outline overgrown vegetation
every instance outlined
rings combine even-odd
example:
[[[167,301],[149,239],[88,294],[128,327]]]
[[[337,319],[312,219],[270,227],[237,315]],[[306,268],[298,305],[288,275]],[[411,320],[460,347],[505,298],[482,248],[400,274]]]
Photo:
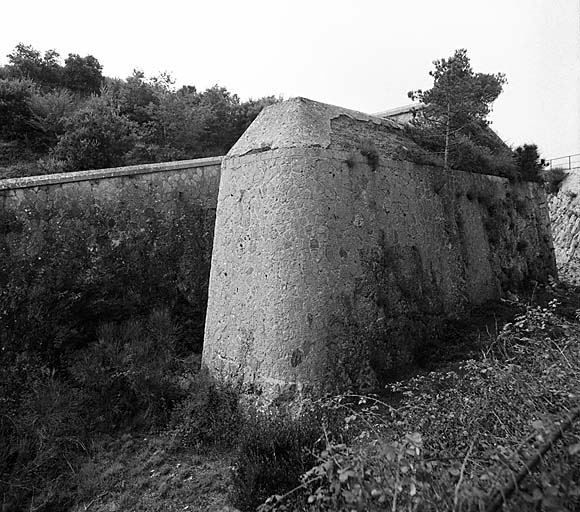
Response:
[[[501,93],[507,81],[503,74],[474,73],[465,49],[460,49],[447,59],[441,59],[433,61],[434,69],[428,73],[433,77],[433,88],[426,90],[409,91],[408,96],[419,104],[416,114],[407,130],[408,135],[425,149],[438,158],[444,169],[453,168],[474,172],[503,176],[513,180],[542,181],[541,173],[546,163],[539,157],[537,145],[525,144],[512,150],[489,128],[490,122],[486,119],[492,109],[492,104]]]
[[[20,43],[8,57],[8,64],[0,67],[0,116],[3,121],[0,127],[0,178],[175,160],[225,154],[254,119],[263,107],[279,100],[271,96],[243,102],[236,95],[217,85],[201,93],[191,85],[176,89],[173,78],[166,74],[148,79],[138,70],[125,80],[103,77],[101,65],[95,57],[70,54],[62,66],[59,54],[54,50],[49,50],[43,55],[32,47]]]
[[[0,333],[0,348],[4,354],[29,352],[37,355],[50,365],[58,367],[60,359],[70,351],[84,346],[95,339],[99,323],[124,321],[134,316],[146,315],[156,308],[168,308],[181,329],[180,350],[201,351],[213,229],[213,215],[193,202],[181,200],[171,203],[170,212],[158,205],[143,208],[151,202],[147,191],[132,190],[130,194],[121,194],[117,201],[107,204],[95,202],[85,196],[57,198],[54,202],[23,201],[18,211],[5,209],[0,220]]]
[[[502,91],[503,86],[506,82],[505,76],[500,73],[495,75],[479,73],[474,73],[465,49],[455,50],[453,57],[433,61],[434,69],[428,73],[433,77],[433,87],[427,91],[418,90],[407,93],[411,99],[421,102],[426,107],[421,110],[421,115],[416,118],[416,124],[421,127],[424,132],[429,132],[433,138],[442,138],[443,145],[444,165],[446,170],[450,162],[450,150],[452,146],[461,146],[460,136],[464,137],[467,132],[488,124],[486,118],[491,110],[491,105]]]
[[[177,327],[166,311],[158,310],[139,320],[101,326],[97,341],[73,355],[64,367],[55,371],[28,355],[1,367],[0,482],[4,511],[33,507],[38,510],[80,510],[89,504],[100,512],[120,506],[125,510],[179,509],[196,502],[202,511],[212,503],[232,503],[243,510],[436,510],[485,510],[530,462],[578,405],[580,361],[580,302],[577,289],[555,283],[526,301],[512,295],[502,304],[501,318],[512,318],[506,323],[479,323],[477,332],[466,322],[444,343],[422,361],[428,368],[369,396],[347,393],[303,404],[300,416],[252,411],[247,401],[242,408],[235,390],[222,387],[198,370],[199,359],[176,354]],[[541,461],[507,499],[507,510],[576,510],[580,504],[580,429],[576,422],[542,457]],[[484,318],[494,320],[489,308]]]
[[[0,429],[0,493],[3,497],[2,506],[9,510],[21,510],[25,503],[38,510],[49,510],[70,505],[74,495],[74,476],[83,459],[90,451],[97,432],[114,433],[140,425],[154,426],[162,423],[174,401],[181,397],[173,371],[176,328],[166,312],[160,310],[141,320],[136,319],[118,326],[104,325],[96,342],[89,347],[75,353],[68,364],[62,364],[60,369],[51,368],[32,352],[9,355],[4,349],[0,373]]]
[[[514,496],[506,495],[517,473],[530,464],[551,437],[577,408],[580,389],[577,378],[580,367],[580,328],[577,309],[573,314],[558,302],[558,296],[568,299],[573,291],[551,290],[552,299],[544,306],[516,301],[512,304],[522,312],[487,340],[479,358],[465,360],[448,367],[387,386],[384,394],[374,397],[346,396],[334,397],[323,402],[325,407],[346,407],[352,412],[344,418],[343,428],[356,431],[355,439],[347,444],[328,439],[325,448],[317,453],[317,462],[303,474],[301,482],[290,494],[274,496],[259,509],[263,512],[274,510],[345,510],[499,510],[504,497],[510,510],[577,510],[580,505],[580,428],[576,423],[544,457],[532,475],[518,484]]]
[[[553,194],[557,194],[559,191],[563,182],[568,175],[565,169],[560,168],[556,167],[548,169],[543,172],[543,179],[546,185],[547,193]]]
[[[230,502],[244,510],[300,510],[483,510],[500,497],[511,510],[577,510],[580,506],[580,431],[575,422],[553,447],[548,442],[578,405],[580,361],[580,304],[578,290],[554,284],[526,302],[510,294],[502,306],[516,315],[503,325],[496,319],[472,339],[462,330],[416,354],[417,373],[366,396],[348,393],[302,404],[299,415],[257,411],[232,388],[217,383],[199,369],[210,233],[206,214],[191,203],[176,208],[170,221],[152,207],[132,216],[77,199],[38,207],[23,201],[21,212],[7,211],[0,221],[0,314],[0,508],[5,511],[207,510]],[[148,80],[139,72],[125,81],[102,78],[96,58],[70,55],[62,67],[55,51],[42,55],[20,44],[0,72],[0,150],[9,174],[21,176],[33,161],[39,173],[199,156],[224,151],[269,99],[243,103],[220,87],[199,94],[192,86],[176,91],[167,75]],[[536,180],[542,164],[535,146],[523,146],[512,154],[500,145],[484,124],[474,121],[444,135],[450,165],[502,174],[511,169],[511,178]],[[509,225],[500,207],[484,195],[468,190],[467,198],[488,205],[490,241]],[[16,256],[7,240],[43,223],[42,237],[30,236]],[[377,149],[367,144],[360,151],[371,169],[379,165]],[[426,135],[415,126],[413,135],[437,152],[443,141]],[[509,486],[525,466],[533,470],[511,497]],[[555,188],[564,177],[554,171],[546,181]],[[530,462],[548,446],[538,467]],[[521,240],[513,249],[524,253],[528,246]]]

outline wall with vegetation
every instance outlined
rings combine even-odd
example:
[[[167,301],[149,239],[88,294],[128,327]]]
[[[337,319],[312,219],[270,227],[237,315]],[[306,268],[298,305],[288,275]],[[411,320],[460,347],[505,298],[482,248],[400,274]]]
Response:
[[[80,347],[93,340],[98,324],[146,315],[157,307],[167,308],[180,325],[182,340],[193,349],[201,349],[216,201],[219,184],[221,157],[178,162],[0,180],[0,338],[2,351],[31,351],[56,364],[67,350]]]
[[[580,170],[573,170],[565,178],[562,172],[562,181],[553,190],[549,203],[555,252],[559,268],[578,282],[580,281]]]
[[[446,318],[457,317],[471,305],[500,297],[502,291],[536,280],[545,281],[555,270],[545,192],[537,183],[511,182],[505,178],[443,169],[421,164],[424,155],[396,123],[297,97],[264,110],[224,159],[218,204],[203,357],[204,364],[219,378],[242,383],[247,391],[278,395],[308,389],[318,392],[334,388],[370,387],[412,359],[418,340],[427,340]]]

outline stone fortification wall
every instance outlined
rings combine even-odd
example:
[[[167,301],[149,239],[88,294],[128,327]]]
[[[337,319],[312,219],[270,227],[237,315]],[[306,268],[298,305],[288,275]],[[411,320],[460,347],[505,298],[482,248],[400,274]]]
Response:
[[[204,364],[219,378],[242,384],[246,391],[278,395],[305,390],[319,392],[333,388],[370,386],[412,358],[416,341],[427,335],[442,319],[459,315],[467,306],[499,297],[503,288],[519,285],[531,279],[544,280],[555,271],[545,194],[539,186],[529,183],[513,184],[502,178],[440,169],[415,164],[407,159],[421,153],[394,122],[298,98],[265,109],[224,159],[217,213],[203,357]]]
[[[95,328],[102,321],[118,320],[145,313],[155,307],[167,307],[184,321],[183,329],[201,345],[221,161],[220,157],[186,161],[4,180],[0,180],[0,339],[29,340],[37,347],[80,343],[94,335]]]
[[[579,284],[580,281],[580,169],[571,171],[562,184],[559,191],[556,195],[550,196],[549,205],[556,258],[560,272]]]

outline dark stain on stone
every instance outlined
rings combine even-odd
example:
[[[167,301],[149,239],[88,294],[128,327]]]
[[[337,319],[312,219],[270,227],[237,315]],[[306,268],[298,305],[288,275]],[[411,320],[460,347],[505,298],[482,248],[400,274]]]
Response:
[[[291,365],[293,368],[299,365],[302,361],[303,357],[303,353],[301,349],[296,349],[292,352],[291,359]]]

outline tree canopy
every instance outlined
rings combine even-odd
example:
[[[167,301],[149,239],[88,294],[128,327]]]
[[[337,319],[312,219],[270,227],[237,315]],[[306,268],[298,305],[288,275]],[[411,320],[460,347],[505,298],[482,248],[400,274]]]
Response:
[[[12,177],[30,174],[83,170],[92,168],[193,158],[225,154],[262,109],[279,100],[272,96],[242,102],[237,95],[218,85],[201,92],[194,86],[189,85],[176,89],[174,79],[167,73],[147,78],[142,71],[136,70],[126,80],[102,76],[102,66],[95,57],[70,53],[62,66],[59,53],[50,49],[43,54],[31,46],[19,44],[8,56],[8,64],[0,67],[0,111],[3,121],[0,131],[0,177]]]
[[[430,132],[433,139],[442,141],[445,169],[449,164],[449,154],[451,146],[468,137],[472,142],[477,137],[473,134],[480,130],[481,126],[489,124],[486,118],[491,111],[492,104],[501,93],[507,81],[502,73],[492,74],[474,73],[466,49],[458,49],[449,59],[441,59],[433,61],[434,69],[428,73],[433,79],[433,88],[426,90],[409,91],[410,98],[423,104],[424,108],[416,123],[426,132]]]

